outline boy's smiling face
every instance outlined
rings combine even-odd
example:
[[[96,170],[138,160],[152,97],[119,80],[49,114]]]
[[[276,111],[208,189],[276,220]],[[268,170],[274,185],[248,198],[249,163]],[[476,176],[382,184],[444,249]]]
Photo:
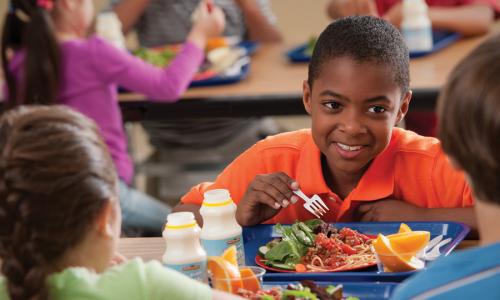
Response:
[[[403,117],[407,111],[412,92],[403,94],[400,87],[395,81],[391,69],[387,66],[370,62],[357,62],[349,57],[338,57],[325,62],[322,66],[318,77],[314,80],[312,88],[304,80],[303,99],[306,110],[312,117],[312,133],[314,141],[326,158],[330,169],[334,174],[339,173],[354,175],[362,173],[370,162],[374,158],[386,148],[390,141],[392,129]]]

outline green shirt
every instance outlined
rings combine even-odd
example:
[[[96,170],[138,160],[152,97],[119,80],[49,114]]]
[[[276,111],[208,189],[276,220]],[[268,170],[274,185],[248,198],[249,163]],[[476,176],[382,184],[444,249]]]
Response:
[[[51,300],[67,299],[78,300],[104,299],[109,300],[114,299],[118,300],[129,299],[137,300],[144,299],[170,299],[174,300],[191,299],[211,299],[212,294],[209,286],[196,281],[173,270],[166,268],[156,261],[145,263],[139,259],[134,259],[126,263],[110,268],[106,272],[99,274],[82,267],[69,268],[59,273],[51,275],[47,280],[50,290]],[[8,299],[5,277],[0,277],[0,299]]]

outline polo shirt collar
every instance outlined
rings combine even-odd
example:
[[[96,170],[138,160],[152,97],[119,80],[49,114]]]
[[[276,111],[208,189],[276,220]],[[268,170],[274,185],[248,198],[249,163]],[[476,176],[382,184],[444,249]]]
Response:
[[[375,158],[360,180],[357,186],[347,197],[352,201],[372,201],[386,198],[394,194],[394,178],[395,166],[394,157],[396,149],[397,135],[393,132],[390,142],[386,149]],[[319,194],[332,194],[324,179],[321,166],[321,152],[314,142],[311,134],[301,151],[301,153],[297,167],[296,174],[297,180],[301,188],[306,195]]]

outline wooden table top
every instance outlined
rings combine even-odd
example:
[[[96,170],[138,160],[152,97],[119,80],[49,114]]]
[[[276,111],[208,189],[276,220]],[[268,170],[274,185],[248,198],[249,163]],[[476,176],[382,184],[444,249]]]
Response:
[[[302,83],[307,77],[307,63],[292,64],[287,59],[284,53],[294,45],[277,44],[279,45],[262,45],[253,56],[249,75],[247,79],[235,84],[207,87],[191,88],[183,95],[182,99],[204,99],[224,97],[255,97],[296,94],[302,94]],[[488,34],[482,36],[462,39],[436,53],[422,57],[411,59],[410,68],[411,88],[416,90],[421,89],[439,89],[444,83],[455,65],[468,53],[485,39],[500,32],[500,22],[496,22]],[[120,101],[130,101],[145,100],[144,96],[133,94],[121,94]]]
[[[122,238],[119,240],[118,251],[120,253],[129,259],[136,257],[139,257],[146,261],[153,260],[161,260],[163,254],[165,250],[165,242],[163,238],[157,237],[159,238]],[[465,240],[460,243],[456,249],[465,249],[475,247],[479,245],[479,240]]]

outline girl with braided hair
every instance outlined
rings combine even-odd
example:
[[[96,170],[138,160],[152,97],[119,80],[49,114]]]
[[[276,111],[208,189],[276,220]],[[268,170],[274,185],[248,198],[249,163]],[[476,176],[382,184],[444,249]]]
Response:
[[[94,122],[79,113],[61,106],[22,106],[4,113],[0,121],[0,256],[1,263],[0,299],[22,300],[99,299],[237,299],[231,295],[213,291],[207,286],[163,266],[158,262],[143,263],[139,258],[111,267],[110,262],[116,247],[120,232],[121,220],[120,206],[117,195],[118,177],[114,170],[112,160]]]
[[[224,27],[224,17],[220,8],[214,6],[209,10],[207,5],[201,7],[200,14],[181,50],[166,68],[157,68],[95,36],[88,36],[94,17],[93,0],[11,0],[3,31],[1,56],[7,87],[9,106],[24,104],[66,104],[94,120],[100,128],[113,160],[120,179],[118,185],[125,229],[152,235],[160,236],[165,217],[170,211],[170,207],[159,201],[132,188],[133,173],[133,163],[127,152],[127,142],[117,98],[117,84],[131,91],[142,93],[154,101],[172,102],[177,101],[186,89],[203,61],[205,44],[208,38],[218,36]]]

